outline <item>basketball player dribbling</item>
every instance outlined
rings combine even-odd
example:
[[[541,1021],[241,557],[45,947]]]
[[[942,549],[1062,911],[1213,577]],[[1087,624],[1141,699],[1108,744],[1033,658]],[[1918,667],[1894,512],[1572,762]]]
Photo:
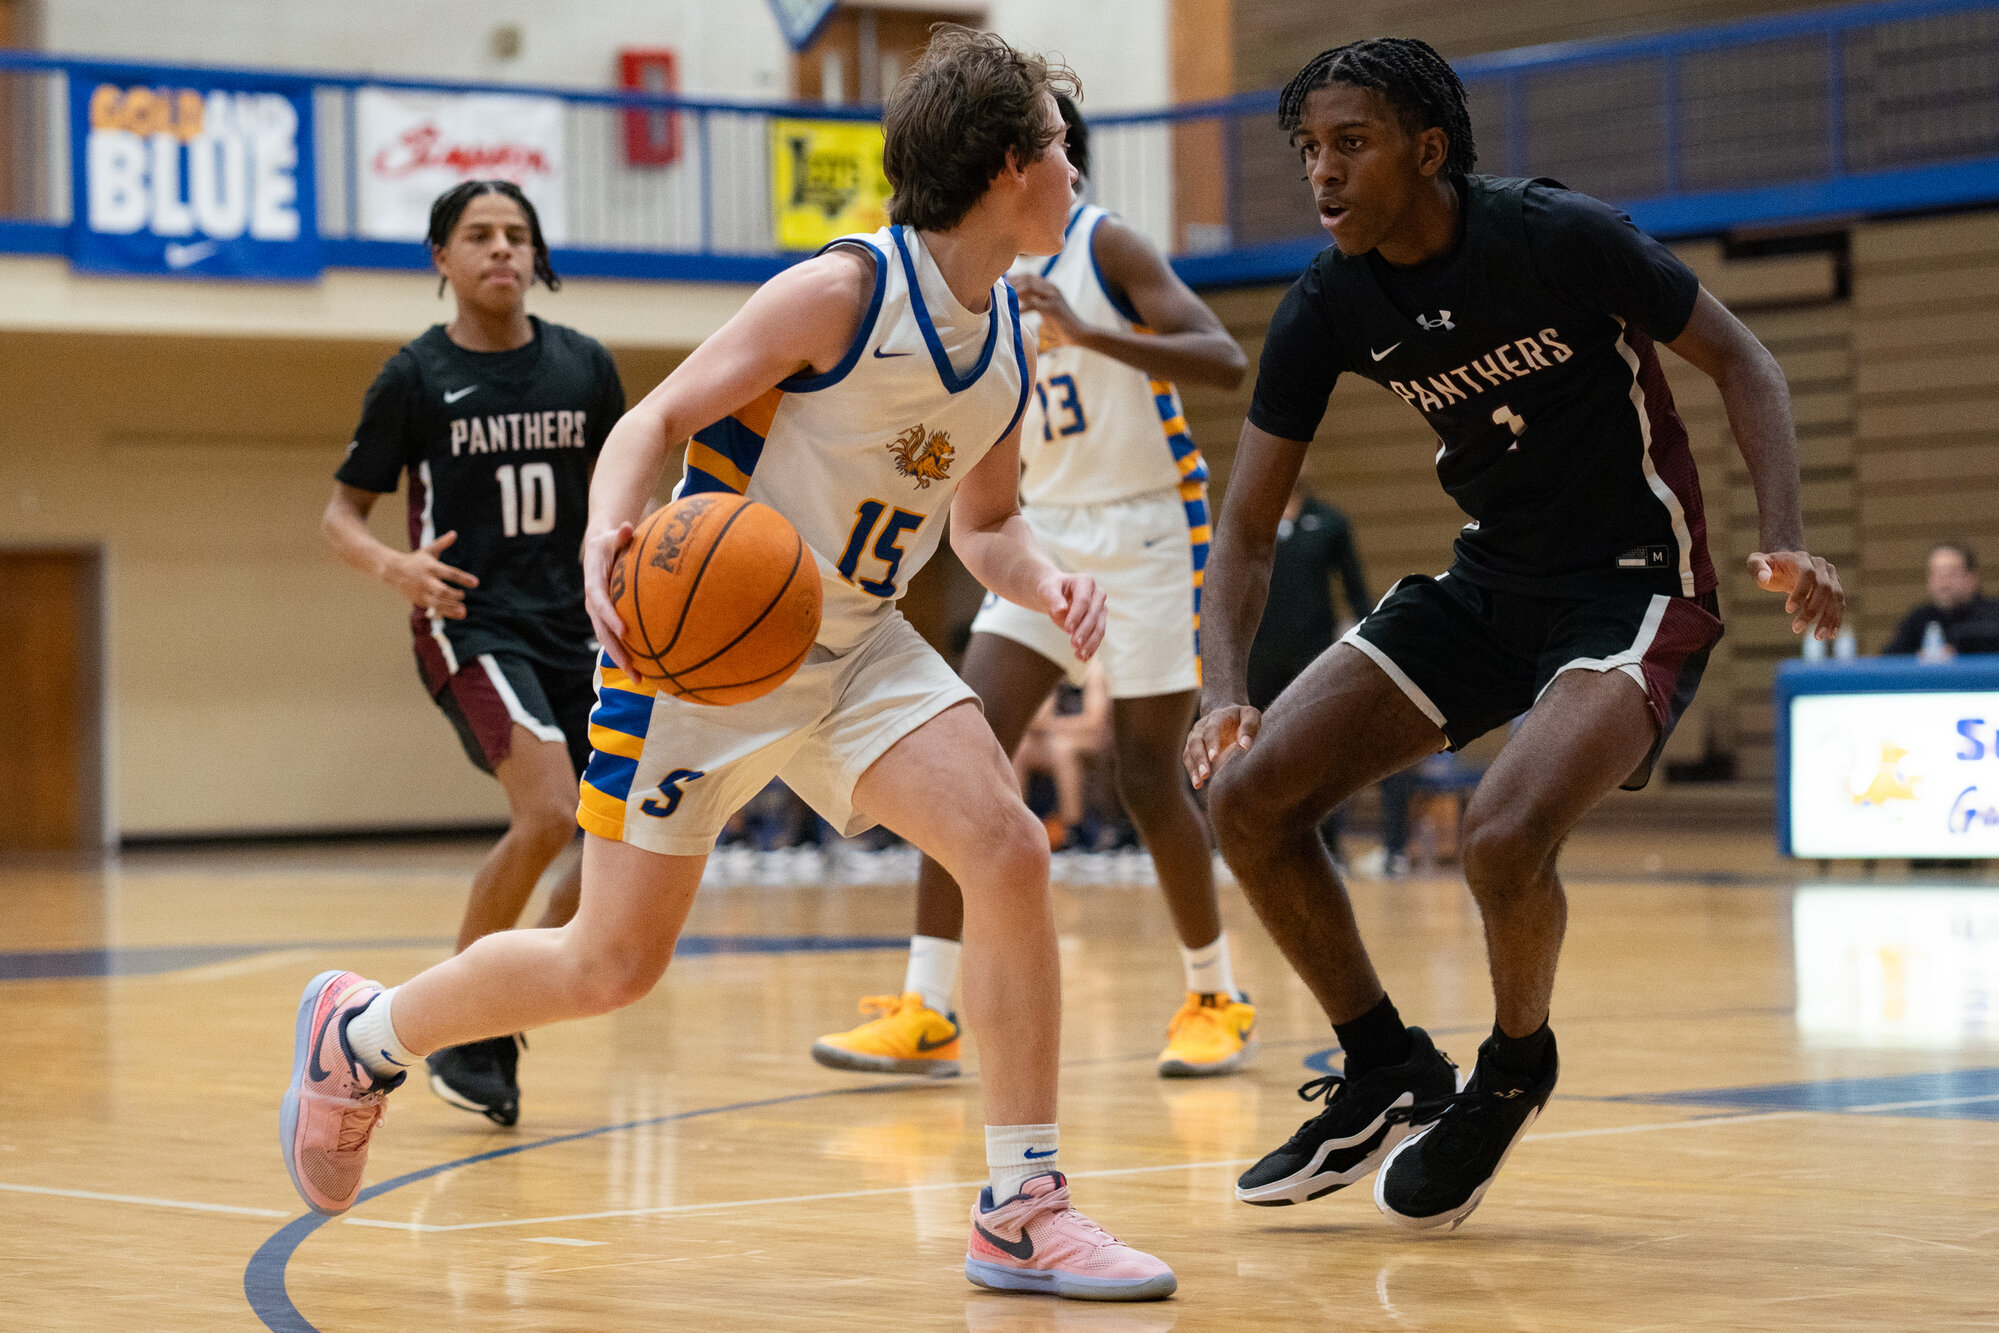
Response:
[[[1019,425],[1033,361],[1003,274],[1019,253],[1059,251],[1073,182],[1053,93],[1073,79],[989,35],[943,25],[887,104],[883,127],[893,226],[839,242],[769,282],[614,429],[597,466],[584,552],[586,598],[605,650],[579,818],[586,830],[581,908],[564,928],[496,933],[389,992],[347,971],[315,977],[298,1006],[294,1071],[280,1121],[287,1168],[308,1205],[332,1215],[353,1205],[384,1099],[424,1051],[612,1010],[644,998],[664,972],[723,821],[778,776],[848,835],[880,822],[939,859],[965,892],[965,1010],[982,1046],[989,1183],[974,1206],[964,1271],[978,1285],[1099,1300],[1160,1299],[1177,1285],[1167,1264],[1118,1242],[1071,1206],[1055,1128],[1061,982],[1048,886],[1049,846],[971,692],[894,609],[906,581],[935,549],[948,510],[954,551],[986,586],[1051,618],[1085,658],[1103,637],[1103,593],[1087,575],[1066,574],[1039,555],[1016,505]],[[606,573],[654,489],[670,443],[691,437],[681,491],[740,490],[786,515],[815,552],[826,591],[819,639],[803,667],[755,702],[713,708],[655,694],[626,668]]]
[[[1146,237],[1105,210],[1073,204],[1060,253],[1020,262],[1010,274],[1024,310],[1039,317],[1039,368],[1022,429],[1022,512],[1043,548],[1064,568],[1091,574],[1107,591],[1107,630],[1097,661],[1108,682],[1117,790],[1150,853],[1181,943],[1186,993],[1157,1064],[1165,1077],[1216,1075],[1240,1068],[1253,1049],[1254,1010],[1236,984],[1217,906],[1207,831],[1178,762],[1198,697],[1198,614],[1209,532],[1205,464],[1188,430],[1173,379],[1236,387],[1247,361],[1218,318],[1180,281]],[[949,1076],[959,1072],[957,1022],[949,1010],[959,957],[963,910],[958,888],[942,865],[926,857],[919,872],[916,923],[902,993],[862,1001],[871,1021],[816,1042],[811,1053],[820,1064],[868,1072]],[[1042,702],[1064,677],[1080,687],[1086,670],[1061,633],[1036,613],[990,594],[975,621],[961,670],[1006,751],[1016,752]],[[1073,101],[1058,97],[1078,178],[1088,176],[1087,128]]]
[[[463,182],[434,201],[428,237],[434,267],[455,294],[456,314],[397,351],[372,385],[321,523],[327,543],[345,564],[385,582],[409,600],[419,675],[475,766],[498,779],[508,800],[509,828],[476,871],[456,943],[460,951],[489,932],[512,929],[541,876],[575,837],[574,790],[589,756],[588,719],[594,700],[595,642],[583,599],[580,549],[592,466],[626,403],[607,349],[588,336],[527,314],[526,293],[537,279],[552,290],[559,287],[533,205],[512,182]],[[443,1099],[510,1127],[519,1114],[518,1037],[508,1034],[439,1049],[428,1057],[430,1086]],[[411,551],[398,552],[374,537],[366,520],[382,494],[394,491],[406,470]],[[540,924],[559,927],[576,911],[579,863],[555,884]]]
[[[1804,549],[1797,447],[1786,385],[1774,358],[1673,255],[1611,208],[1552,183],[1478,177],[1463,85],[1424,42],[1386,37],[1322,52],[1285,88],[1279,107],[1332,240],[1285,297],[1270,328],[1209,568],[1203,710],[1184,755],[1191,777],[1207,785],[1219,842],[1248,897],[1335,1027],[1345,1069],[1299,1090],[1327,1105],[1238,1180],[1237,1197],[1257,1205],[1302,1203],[1378,1172],[1374,1200],[1391,1222],[1413,1229],[1457,1226],[1479,1204],[1506,1157],[1550,1098],[1559,1068],[1548,1015],[1567,908],[1555,861],[1565,835],[1611,788],[1643,786],[1722,632],[1694,462],[1654,348],[1660,341],[1715,380],[1758,499],[1759,549],[1747,562],[1761,587],[1785,594],[1793,630],[1832,638],[1844,612],[1837,571]],[[1371,378],[1408,401],[1439,435],[1438,478],[1469,516],[1446,575],[1407,578],[1261,713],[1245,703],[1245,662],[1267,584],[1276,525],[1340,372]],[[1360,787],[1524,715],[1466,808],[1460,854],[1486,933],[1497,1020],[1464,1090],[1426,1033],[1403,1023],[1365,952],[1346,893],[1315,830],[1324,814]]]

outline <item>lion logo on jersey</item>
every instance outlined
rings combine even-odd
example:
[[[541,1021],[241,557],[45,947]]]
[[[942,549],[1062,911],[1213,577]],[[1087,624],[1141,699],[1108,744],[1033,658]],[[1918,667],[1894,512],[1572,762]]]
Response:
[[[916,479],[918,489],[927,489],[931,482],[946,480],[955,454],[946,432],[926,432],[920,422],[900,435],[887,446],[894,456],[898,474]]]

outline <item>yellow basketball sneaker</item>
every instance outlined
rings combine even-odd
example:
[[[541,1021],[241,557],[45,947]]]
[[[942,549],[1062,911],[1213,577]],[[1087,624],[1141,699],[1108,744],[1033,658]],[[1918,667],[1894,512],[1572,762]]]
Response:
[[[858,1009],[871,1020],[849,1031],[822,1037],[812,1046],[812,1058],[826,1067],[876,1073],[910,1074],[941,1078],[959,1075],[959,1027],[954,1014],[946,1014],[927,1007],[920,992],[911,992],[896,996],[875,996],[862,999]]]
[[[1254,1038],[1255,1008],[1243,998],[1217,993],[1188,992],[1185,1002],[1169,1023],[1167,1045],[1159,1057],[1158,1070],[1161,1077],[1201,1077],[1229,1073],[1243,1066],[1256,1049]]]

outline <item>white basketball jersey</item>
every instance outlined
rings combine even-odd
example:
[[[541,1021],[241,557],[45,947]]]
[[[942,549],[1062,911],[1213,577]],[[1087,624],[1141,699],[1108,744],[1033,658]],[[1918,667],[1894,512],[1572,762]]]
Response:
[[[958,304],[913,228],[891,227],[833,242],[864,247],[875,255],[875,283],[870,308],[844,358],[824,373],[795,375],[736,413],[696,433],[687,448],[685,473],[676,495],[727,489],[769,505],[790,520],[816,555],[825,589],[819,643],[838,654],[857,646],[886,619],[911,578],[935,552],[956,485],[1020,419],[1027,395],[1023,338],[1016,295],[1004,281],[994,283],[985,315],[973,315]]]
[[[1075,506],[1111,503],[1206,480],[1206,467],[1190,435],[1176,387],[1107,356],[1065,342],[1046,320],[1029,316],[1030,335],[1039,324],[1038,375],[1021,433],[1022,501],[1035,506]],[[1022,258],[1012,272],[1039,273],[1058,288],[1083,323],[1144,333],[1137,312],[1106,284],[1093,256],[1093,232],[1108,214],[1097,206],[1080,206],[1071,214],[1062,250],[1052,258]]]

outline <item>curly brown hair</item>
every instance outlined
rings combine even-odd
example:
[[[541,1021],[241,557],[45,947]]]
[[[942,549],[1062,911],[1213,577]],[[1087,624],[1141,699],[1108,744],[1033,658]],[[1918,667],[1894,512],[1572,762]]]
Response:
[[[996,35],[942,22],[933,27],[927,49],[889,97],[884,113],[884,171],[893,189],[888,211],[892,222],[931,231],[947,231],[965,217],[1008,163],[1009,152],[1022,165],[1038,161],[1062,130],[1059,122],[1051,128],[1045,116],[1043,93],[1081,94],[1080,84],[1072,70],[1039,56],[1017,51]]]

